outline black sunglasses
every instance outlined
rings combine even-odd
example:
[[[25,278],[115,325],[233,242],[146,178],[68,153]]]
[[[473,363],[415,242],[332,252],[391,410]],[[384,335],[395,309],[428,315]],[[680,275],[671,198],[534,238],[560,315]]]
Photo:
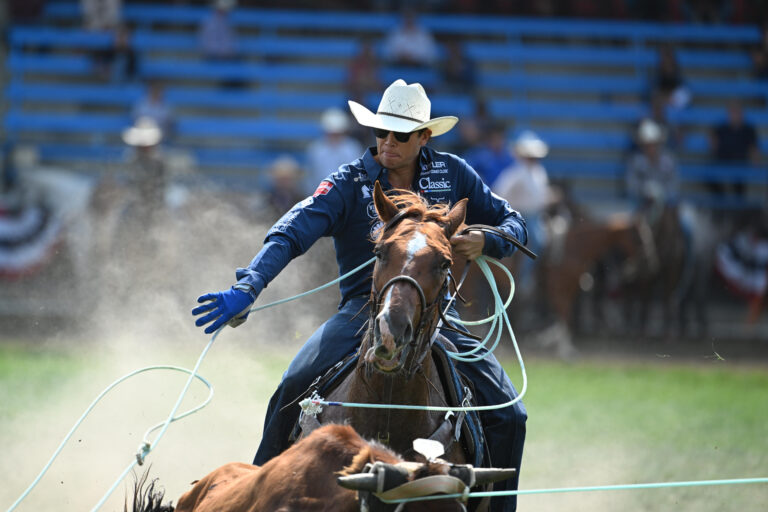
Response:
[[[373,128],[373,132],[377,138],[386,139],[389,133],[393,133],[394,137],[398,142],[405,143],[409,141],[411,136],[414,132],[408,132],[408,133],[385,130],[377,128]]]

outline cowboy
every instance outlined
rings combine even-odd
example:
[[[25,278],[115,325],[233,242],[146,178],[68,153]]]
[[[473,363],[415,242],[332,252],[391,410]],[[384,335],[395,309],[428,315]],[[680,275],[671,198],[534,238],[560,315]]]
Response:
[[[547,172],[541,161],[549,153],[549,146],[535,133],[527,129],[518,136],[514,142],[509,145],[509,151],[515,158],[513,164],[502,170],[492,185],[493,191],[516,206],[526,219],[528,234],[528,247],[538,253],[546,244],[546,234],[542,221],[542,217],[547,208],[553,203],[555,196],[550,186]],[[519,273],[519,289],[524,297],[534,292],[535,286],[532,260],[524,258],[521,263]]]
[[[320,183],[313,195],[298,203],[269,230],[263,247],[247,268],[236,269],[237,283],[228,290],[202,295],[197,301],[204,304],[191,311],[198,317],[196,325],[210,324],[204,331],[210,334],[224,324],[236,326],[245,321],[251,306],[262,290],[294,258],[305,252],[321,236],[333,236],[340,275],[344,274],[372,258],[374,245],[371,235],[378,219],[372,196],[374,183],[378,180],[386,191],[395,188],[416,191],[432,204],[443,203],[453,204],[463,198],[468,198],[467,224],[491,224],[525,244],[527,236],[524,220],[508,203],[493,193],[466,162],[453,154],[437,152],[426,146],[431,137],[444,134],[456,124],[459,118],[448,116],[430,119],[431,103],[421,85],[397,80],[385,90],[376,114],[352,100],[347,103],[359,124],[373,129],[376,141],[360,158],[339,168]],[[261,465],[288,448],[288,435],[299,414],[299,406],[282,409],[308,388],[313,380],[358,348],[367,313],[358,314],[368,301],[371,288],[371,270],[366,270],[352,275],[339,283],[342,299],[338,311],[310,337],[290,364],[268,406],[263,435],[254,463]],[[527,415],[521,401],[512,406],[483,412],[481,418],[494,466],[520,468]],[[489,405],[509,402],[518,395],[502,367],[491,353],[486,358],[472,364],[458,363],[458,369],[474,383],[477,402]],[[471,232],[452,238],[454,256],[472,260],[483,254],[498,258],[510,255],[514,248],[510,242],[496,235]],[[477,348],[478,341],[459,333],[443,332],[461,352]],[[501,497],[492,502],[492,510],[515,510],[516,497]],[[501,485],[501,489],[517,487],[517,478]]]

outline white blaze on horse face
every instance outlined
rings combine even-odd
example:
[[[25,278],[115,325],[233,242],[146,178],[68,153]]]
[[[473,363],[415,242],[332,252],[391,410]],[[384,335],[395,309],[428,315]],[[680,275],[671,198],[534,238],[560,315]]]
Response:
[[[388,320],[390,312],[392,292],[393,293],[392,287],[391,286],[387,292],[383,306],[377,316],[377,321],[380,331],[381,338],[384,343],[393,343],[394,336],[390,330]],[[384,321],[379,322],[380,319]]]
[[[403,269],[404,270],[413,259],[417,252],[427,247],[427,238],[425,234],[417,230],[409,241],[407,245],[407,257]]]

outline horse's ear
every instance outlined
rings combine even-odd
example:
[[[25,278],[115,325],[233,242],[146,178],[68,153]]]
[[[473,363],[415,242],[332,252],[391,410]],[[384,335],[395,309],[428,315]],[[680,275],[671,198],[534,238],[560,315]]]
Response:
[[[445,231],[448,238],[450,238],[464,222],[466,217],[466,206],[469,199],[465,198],[459,201],[452,207],[447,216],[448,221],[445,227]]]
[[[376,181],[374,185],[374,190],[373,195],[375,207],[380,218],[385,224],[398,213],[398,208],[393,201],[390,200],[383,191],[379,181]]]

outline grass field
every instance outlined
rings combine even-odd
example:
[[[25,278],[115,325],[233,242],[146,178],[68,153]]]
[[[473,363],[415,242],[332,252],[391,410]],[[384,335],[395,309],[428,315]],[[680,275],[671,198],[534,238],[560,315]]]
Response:
[[[528,435],[520,482],[523,489],[768,476],[768,373],[765,366],[746,366],[715,359],[692,364],[666,359],[647,361],[586,359],[567,364],[533,357],[526,362],[530,386],[525,401],[529,412]],[[137,346],[130,340],[115,341],[106,347],[92,343],[48,342],[31,345],[8,340],[0,345],[0,435],[5,453],[0,466],[5,482],[0,488],[0,507],[8,507],[35,477],[71,426],[94,397],[113,380],[138,367],[154,364],[193,366],[202,344],[143,342]],[[188,483],[228,460],[249,460],[256,448],[267,400],[296,347],[269,348],[250,343],[244,333],[215,345],[200,371],[217,389],[212,405],[196,415],[174,424],[151,457],[152,475],[158,477],[172,499],[185,490]],[[146,429],[165,418],[185,380],[182,374],[143,375],[119,389],[95,410],[47,475],[18,510],[89,510],[130,462]],[[768,509],[768,483],[741,486],[538,495],[520,497],[520,511],[759,511]],[[122,486],[102,510],[122,510]],[[185,408],[203,399],[207,393],[202,386],[194,386]],[[509,359],[507,369],[519,388],[520,378],[516,363]]]

